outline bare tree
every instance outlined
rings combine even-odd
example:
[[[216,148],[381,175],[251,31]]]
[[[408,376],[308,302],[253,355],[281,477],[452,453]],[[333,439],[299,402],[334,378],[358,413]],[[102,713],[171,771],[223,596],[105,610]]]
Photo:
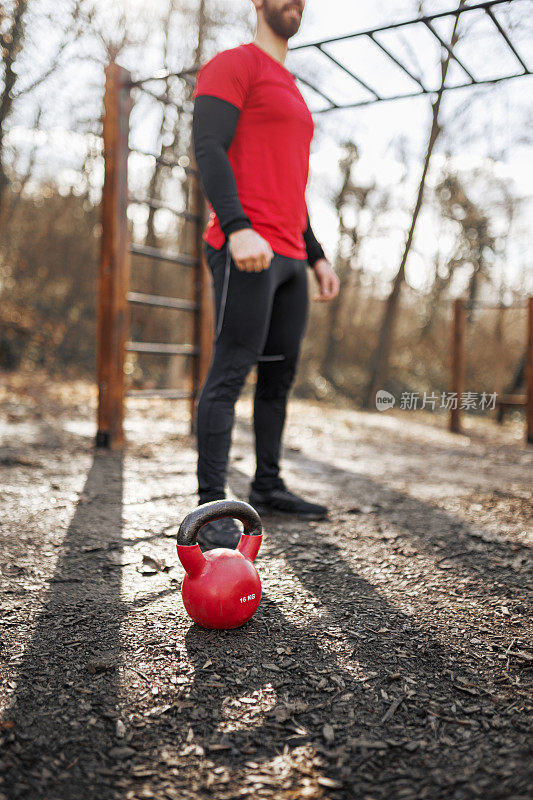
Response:
[[[36,74],[24,64],[25,49],[30,41],[28,30],[31,22],[38,14],[30,0],[12,0],[6,6],[0,7],[0,213],[9,181],[6,160],[6,140],[10,118],[17,103],[44,84],[61,65],[62,60],[69,43],[80,34],[80,18],[81,0],[74,0],[67,19],[63,14],[59,28],[59,21],[46,14],[47,24],[54,25],[63,32],[58,45],[45,63],[40,65]]]
[[[467,291],[471,307],[475,302],[482,283],[491,288],[491,292],[503,303],[504,295],[509,292],[506,284],[505,269],[508,242],[511,237],[513,223],[521,201],[513,193],[506,180],[499,179],[482,167],[461,175],[448,162],[434,190],[442,221],[453,222],[456,238],[452,253],[443,260],[441,254],[435,253],[436,260],[434,278],[428,300],[426,314],[420,333],[423,338],[432,330],[439,304],[447,292],[456,274],[461,270],[469,274]],[[496,235],[491,224],[494,213],[498,216],[501,225],[505,223],[505,230]],[[499,272],[496,267],[498,260],[502,265]]]
[[[386,303],[380,329],[378,342],[371,361],[370,376],[365,397],[365,406],[370,407],[373,402],[376,392],[382,387],[387,375],[394,328],[399,304],[401,289],[405,279],[405,270],[407,261],[412,245],[417,222],[423,203],[426,180],[435,144],[441,131],[441,127],[439,123],[439,114],[451,57],[451,51],[446,49],[446,53],[441,62],[441,77],[439,89],[432,105],[432,120],[423,168],[418,188],[416,201],[399,268],[393,280],[393,286]],[[460,15],[456,14],[455,20],[450,41],[450,48],[454,47],[459,38],[458,27]],[[465,4],[465,0],[461,0],[458,7],[460,10]]]
[[[352,265],[357,253],[359,242],[357,231],[357,224],[347,224],[345,220],[346,208],[358,207],[360,209],[366,206],[368,195],[374,187],[361,187],[356,185],[352,176],[352,169],[357,162],[359,155],[357,147],[353,142],[347,142],[343,145],[345,153],[339,164],[342,178],[340,187],[334,198],[334,206],[338,217],[339,237],[335,261],[335,268],[341,282],[341,291],[328,307],[327,329],[325,345],[322,358],[321,373],[336,390],[340,389],[335,376],[335,365],[338,347],[342,336],[342,331],[339,322],[343,300],[348,289],[349,278],[352,272]]]

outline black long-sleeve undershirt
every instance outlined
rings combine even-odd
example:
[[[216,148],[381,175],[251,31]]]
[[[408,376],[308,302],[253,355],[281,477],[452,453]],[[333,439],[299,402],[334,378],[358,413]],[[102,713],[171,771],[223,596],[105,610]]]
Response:
[[[245,213],[239,200],[235,178],[227,153],[235,134],[240,112],[238,108],[231,103],[209,95],[200,95],[195,99],[193,118],[193,141],[196,161],[203,189],[217,216],[222,230],[226,237],[238,230],[252,227],[251,221]],[[307,227],[303,234],[308,261],[311,267],[319,259],[325,257],[323,249],[313,233],[308,214],[307,219]]]
[[[324,250],[316,238],[312,229],[308,213],[307,218],[307,227],[303,234],[306,250],[308,262],[311,267],[320,259],[325,257]]]

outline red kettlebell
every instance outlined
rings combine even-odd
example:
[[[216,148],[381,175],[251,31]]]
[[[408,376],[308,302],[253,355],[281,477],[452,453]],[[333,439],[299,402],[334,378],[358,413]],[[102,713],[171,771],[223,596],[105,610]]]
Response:
[[[180,526],[177,537],[177,554],[187,573],[182,584],[182,597],[185,608],[190,617],[202,627],[214,629],[229,629],[241,626],[250,619],[257,609],[261,598],[261,582],[253,563],[262,542],[262,529],[261,520],[255,509],[246,502],[232,500],[219,500],[200,505],[185,517]],[[236,549],[218,548],[203,553],[197,543],[198,530],[206,523],[226,517],[236,518],[244,524],[244,530]]]

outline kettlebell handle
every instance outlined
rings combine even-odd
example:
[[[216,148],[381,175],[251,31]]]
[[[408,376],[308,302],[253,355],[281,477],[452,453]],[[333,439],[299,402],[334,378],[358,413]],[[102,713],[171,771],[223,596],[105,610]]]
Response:
[[[205,503],[197,507],[184,518],[178,530],[177,541],[178,546],[191,546],[197,544],[197,536],[200,528],[208,522],[224,518],[235,518],[243,523],[245,535],[258,536],[262,535],[262,525],[260,517],[256,510],[247,502],[227,499]]]

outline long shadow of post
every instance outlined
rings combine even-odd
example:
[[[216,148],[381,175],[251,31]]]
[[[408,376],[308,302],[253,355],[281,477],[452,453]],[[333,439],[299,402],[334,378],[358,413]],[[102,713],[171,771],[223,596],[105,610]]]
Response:
[[[110,552],[121,553],[123,481],[122,456],[105,453],[96,453],[76,509],[64,540],[61,553],[31,639],[25,651],[17,680],[18,685],[14,703],[5,716],[16,724],[8,739],[5,757],[8,767],[1,790],[9,798],[105,799],[113,796],[110,774],[105,765],[115,728],[121,623],[125,610],[120,598],[121,570],[110,558]]]
[[[437,555],[441,561],[452,557],[455,570],[483,583],[483,592],[499,594],[502,587],[499,582],[505,582],[507,590],[512,589],[522,596],[524,592],[524,579],[532,576],[515,571],[509,562],[515,555],[514,544],[503,537],[501,539],[474,529],[469,523],[437,506],[396,490],[361,473],[335,467],[324,461],[301,454],[290,453],[289,458],[300,465],[303,473],[310,467],[316,472],[316,467],[322,467],[328,476],[328,481],[334,483],[336,477],[343,480],[348,490],[354,493],[345,499],[351,503],[375,503],[380,517],[394,528],[401,538],[416,544],[417,549],[429,556]],[[531,557],[531,548],[523,545],[522,550],[526,557]]]
[[[358,472],[334,466],[326,461],[308,455],[287,450],[284,455],[286,461],[298,465],[303,474],[317,475],[322,473],[326,478],[326,484],[321,477],[321,488],[336,485],[336,502],[353,505],[374,504],[378,512],[375,518],[392,527],[398,534],[398,538],[416,544],[416,548],[430,557],[436,555],[440,560],[453,559],[447,565],[476,581],[483,581],[483,592],[499,595],[502,587],[500,581],[521,597],[524,593],[524,581],[531,582],[531,573],[517,572],[510,563],[516,555],[513,542],[488,534],[481,538],[484,532],[475,530],[469,523],[429,502],[425,502],[409,494],[396,491],[388,485]],[[246,497],[249,478],[233,465],[229,471],[229,482],[238,496]],[[521,550],[525,556],[530,558],[532,554],[531,547],[522,546]],[[249,432],[243,422],[238,420],[237,427],[242,431]],[[443,448],[431,445],[439,453]]]

